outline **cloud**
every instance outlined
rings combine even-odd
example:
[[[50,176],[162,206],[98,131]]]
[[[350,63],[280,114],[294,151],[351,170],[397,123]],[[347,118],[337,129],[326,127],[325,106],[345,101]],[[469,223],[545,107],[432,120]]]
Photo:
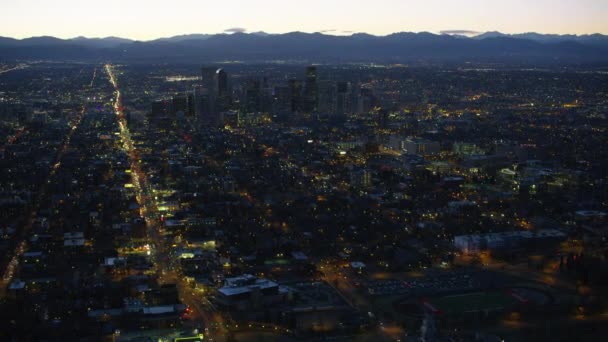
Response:
[[[326,29],[318,31],[319,33],[328,34],[338,34],[336,35],[352,34],[355,32],[353,31],[347,30],[329,29]]]
[[[224,33],[243,33],[247,32],[247,29],[239,27],[231,27],[233,28],[229,28],[225,30],[224,29]]]
[[[480,34],[481,32],[469,30],[444,30],[439,32],[442,34],[451,35],[466,35],[464,36],[475,35]]]

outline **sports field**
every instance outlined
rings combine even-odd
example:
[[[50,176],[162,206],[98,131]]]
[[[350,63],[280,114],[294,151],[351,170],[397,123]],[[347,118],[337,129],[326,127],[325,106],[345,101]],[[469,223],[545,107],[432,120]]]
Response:
[[[517,299],[516,299],[508,293],[501,291],[496,291],[494,292],[478,292],[466,294],[441,297],[428,300],[428,303],[439,311],[448,314],[456,314],[468,312],[482,311],[486,310],[490,311],[504,309],[518,303]]]

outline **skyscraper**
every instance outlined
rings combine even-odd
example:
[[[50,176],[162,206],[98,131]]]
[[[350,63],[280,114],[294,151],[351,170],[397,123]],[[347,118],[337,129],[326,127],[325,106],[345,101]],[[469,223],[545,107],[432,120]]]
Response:
[[[248,80],[245,85],[245,109],[248,113],[259,112],[261,109],[261,95],[260,80]]]
[[[216,88],[216,83],[217,85],[216,78],[216,74],[218,70],[217,68],[213,67],[204,67],[203,66],[201,76],[202,74],[202,86],[211,94],[215,93],[217,91]]]
[[[189,93],[187,96],[187,110],[186,114],[188,117],[192,117],[195,116],[195,107],[196,105],[194,99],[194,93]]]
[[[214,82],[216,93],[217,98],[216,102],[218,111],[221,112],[228,110],[230,102],[230,99],[228,85],[228,75],[224,70],[220,68],[215,73],[213,82]]]
[[[227,73],[222,68],[208,67],[202,67],[201,72],[202,88],[195,90],[195,101],[197,108],[197,116],[201,124],[206,126],[213,125],[222,125],[221,113],[227,110],[229,106],[228,77]]]
[[[317,80],[318,82],[317,71],[317,66],[310,66],[306,68],[305,94],[305,110],[309,112],[316,112],[318,109],[318,87]]]
[[[289,80],[289,86],[291,94],[291,111],[294,112],[299,112],[301,111],[303,106],[302,93],[302,81],[300,80],[293,79]]]
[[[172,98],[171,109],[171,113],[174,117],[180,110],[182,113],[187,114],[188,110],[188,98],[185,96],[175,96]]]
[[[194,92],[194,103],[195,107],[196,119],[200,125],[205,126],[209,126],[214,124],[215,113],[214,109],[215,105],[215,102],[208,89],[203,86],[201,87],[195,87]]]
[[[337,82],[337,90],[335,112],[335,116],[342,119],[348,114],[349,114],[352,108],[352,104],[350,103],[350,99],[348,95],[349,89],[349,83],[344,81],[339,81],[341,82]]]
[[[318,103],[317,107],[319,118],[325,118],[333,116],[335,110],[336,104],[336,82],[329,80],[326,80],[318,82]]]
[[[292,112],[292,104],[291,89],[286,86],[278,86],[274,88],[273,95],[273,110],[278,116],[281,120],[285,120],[289,119]]]
[[[215,76],[214,83],[216,83],[218,97],[220,97],[228,95],[228,76],[226,72],[221,68],[215,72]]]

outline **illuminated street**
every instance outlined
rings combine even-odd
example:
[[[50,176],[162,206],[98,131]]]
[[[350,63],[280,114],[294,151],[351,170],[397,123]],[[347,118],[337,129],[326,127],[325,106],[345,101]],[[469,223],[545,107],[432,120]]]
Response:
[[[155,262],[156,273],[161,283],[177,283],[181,298],[193,311],[192,317],[198,321],[198,325],[203,328],[209,340],[222,341],[226,331],[223,320],[219,314],[210,312],[203,308],[203,299],[200,294],[194,293],[184,279],[176,271],[176,267],[168,256],[169,249],[160,232],[159,216],[156,204],[145,174],[142,170],[123,111],[121,93],[115,73],[112,66],[108,64],[105,69],[115,90],[115,100],[113,104],[119,125],[123,148],[130,158],[130,167],[132,171],[132,178],[137,194],[137,200],[140,205],[140,214],[145,219],[151,248],[150,252]]]

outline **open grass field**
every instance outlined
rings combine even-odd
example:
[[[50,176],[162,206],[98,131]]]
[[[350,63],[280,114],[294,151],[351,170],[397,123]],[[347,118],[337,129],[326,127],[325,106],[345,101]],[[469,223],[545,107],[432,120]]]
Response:
[[[478,292],[466,294],[441,297],[430,299],[428,303],[440,311],[447,314],[456,314],[474,311],[481,311],[486,310],[490,311],[503,309],[511,306],[517,304],[517,300],[508,293],[501,291],[496,291],[494,292]]]

